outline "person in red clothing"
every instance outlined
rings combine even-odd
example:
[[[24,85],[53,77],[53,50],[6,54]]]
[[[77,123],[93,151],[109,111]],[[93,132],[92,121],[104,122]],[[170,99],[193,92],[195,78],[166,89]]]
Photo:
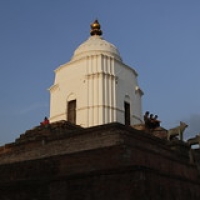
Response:
[[[43,121],[43,122],[40,123],[40,125],[44,126],[48,126],[49,124],[49,120],[46,116]]]

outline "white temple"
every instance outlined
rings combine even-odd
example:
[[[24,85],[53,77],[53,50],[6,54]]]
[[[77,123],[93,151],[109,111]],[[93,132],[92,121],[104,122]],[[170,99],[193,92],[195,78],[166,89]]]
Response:
[[[97,20],[91,24],[91,28],[90,37],[76,49],[73,56],[69,62],[58,67],[55,71],[55,79],[54,83],[50,88],[50,122],[53,122],[61,120],[66,120],[78,125],[85,127],[100,125],[113,122],[118,122],[123,124],[132,125],[139,124],[143,121],[141,103],[142,91],[138,85],[137,79],[138,73],[132,68],[123,63],[122,59],[118,50],[115,46],[102,38],[102,33],[99,22]]]

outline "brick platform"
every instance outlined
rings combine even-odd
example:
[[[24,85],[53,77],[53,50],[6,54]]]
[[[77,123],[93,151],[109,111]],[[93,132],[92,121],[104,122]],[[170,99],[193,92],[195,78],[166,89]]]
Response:
[[[66,122],[62,122],[64,125],[60,127],[57,125],[43,129],[35,129],[22,134],[14,143],[6,145],[0,148],[0,200],[25,200],[29,199],[36,200],[64,200],[68,199],[73,200],[88,200],[92,199],[99,200],[106,200],[153,199],[166,200],[170,199],[193,200],[200,199],[200,186],[198,166],[198,162],[191,163],[188,145],[183,142],[173,142],[173,144],[168,141],[158,138],[150,134],[116,123],[110,124],[84,129],[80,127],[73,127]]]

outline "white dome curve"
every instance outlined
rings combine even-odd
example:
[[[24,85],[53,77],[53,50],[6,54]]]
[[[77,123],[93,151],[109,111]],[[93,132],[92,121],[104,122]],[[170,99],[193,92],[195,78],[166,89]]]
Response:
[[[84,42],[74,51],[74,56],[73,54],[72,60],[77,60],[87,56],[103,54],[110,56],[112,56],[116,59],[122,61],[120,54],[117,48],[112,44],[105,40],[100,36],[98,35],[93,35],[95,36],[91,36]]]

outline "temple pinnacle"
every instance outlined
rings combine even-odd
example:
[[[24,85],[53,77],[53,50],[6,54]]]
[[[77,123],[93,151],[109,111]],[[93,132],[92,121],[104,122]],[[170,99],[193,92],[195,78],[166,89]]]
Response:
[[[91,29],[90,34],[91,36],[95,35],[99,35],[99,36],[103,34],[103,33],[100,28],[101,28],[100,24],[99,24],[98,20],[96,20],[90,25]]]

